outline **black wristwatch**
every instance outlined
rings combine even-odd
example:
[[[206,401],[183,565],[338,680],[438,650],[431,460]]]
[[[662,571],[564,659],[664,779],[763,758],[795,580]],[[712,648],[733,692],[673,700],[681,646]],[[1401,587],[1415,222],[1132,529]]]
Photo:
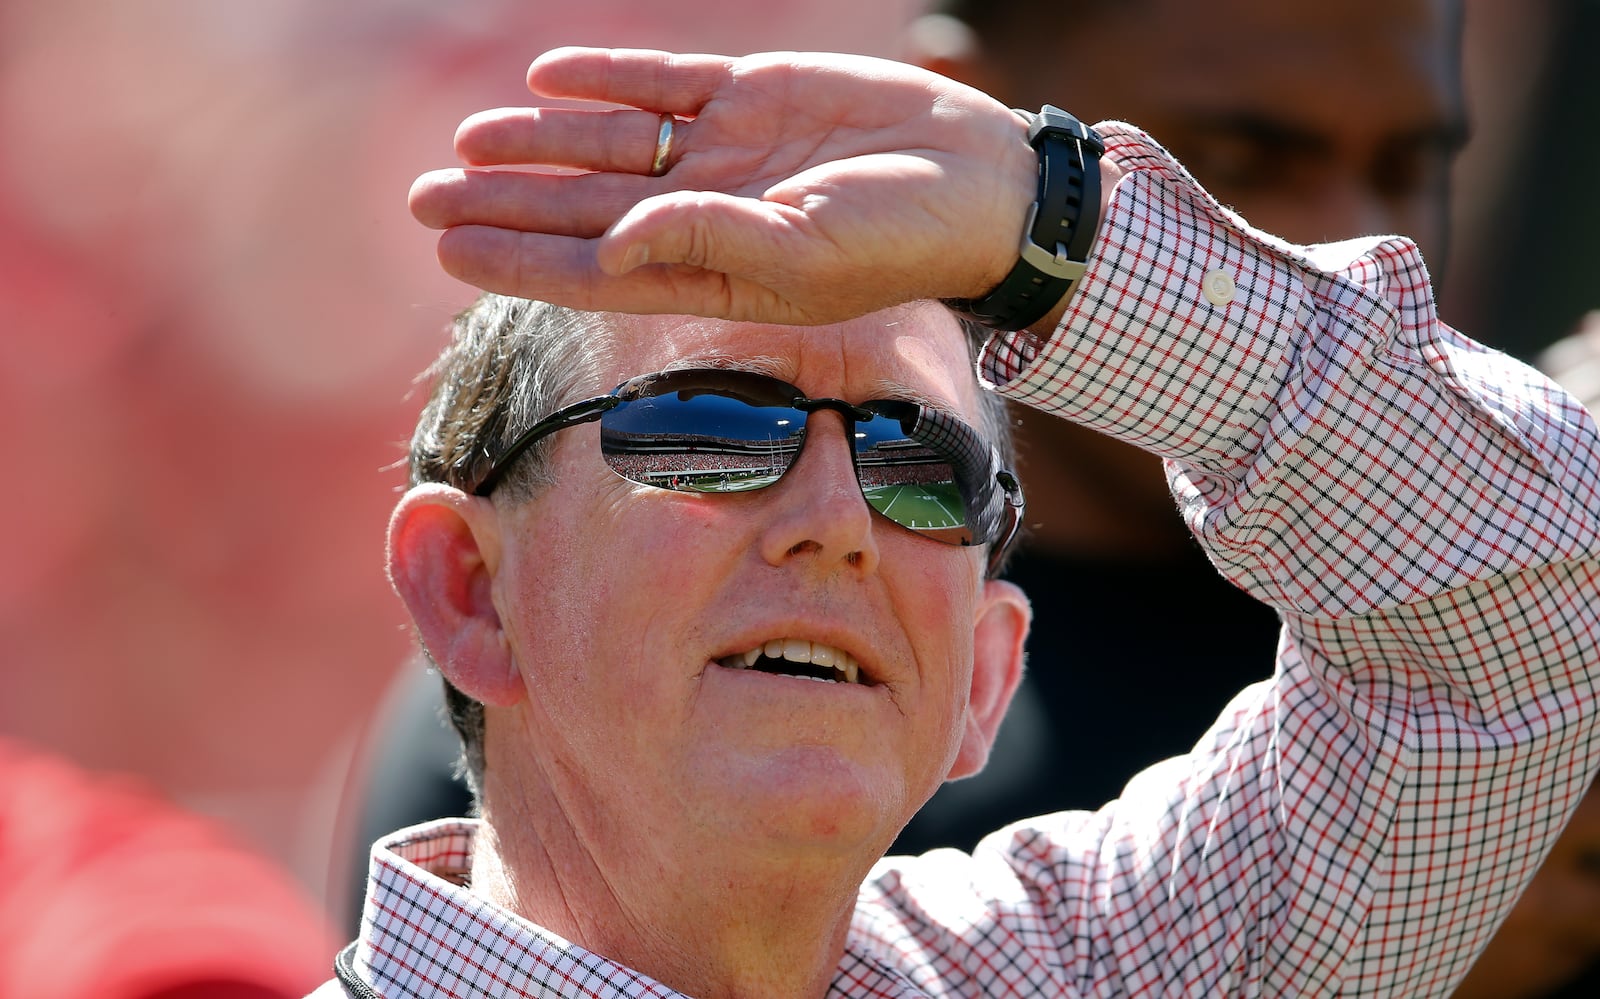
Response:
[[[1067,112],[1046,104],[1037,115],[1016,111],[1029,122],[1028,139],[1037,152],[1039,166],[1037,198],[1031,208],[1020,245],[1018,263],[995,289],[977,300],[950,300],[949,305],[988,327],[1008,331],[1026,328],[1050,312],[1081,278],[1099,222],[1100,204],[1099,160],[1106,148],[1097,133]]]

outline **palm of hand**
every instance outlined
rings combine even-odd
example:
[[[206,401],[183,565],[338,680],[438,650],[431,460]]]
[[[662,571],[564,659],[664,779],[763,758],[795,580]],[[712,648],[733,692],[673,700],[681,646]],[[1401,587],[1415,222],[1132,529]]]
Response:
[[[530,87],[546,96],[606,101],[641,108],[597,112],[548,109],[494,112],[467,120],[458,134],[458,150],[469,163],[489,167],[520,163],[580,168],[576,175],[457,171],[425,175],[413,190],[413,210],[424,223],[448,230],[440,240],[440,260],[456,276],[491,290],[593,309],[696,314],[780,323],[827,323],[917,298],[977,294],[998,280],[1013,257],[1032,183],[1032,156],[1018,121],[990,98],[935,75],[877,60],[843,56],[673,57],[661,53],[564,50],[540,58],[529,72]],[[647,177],[659,113],[680,115],[668,171],[662,177]]]

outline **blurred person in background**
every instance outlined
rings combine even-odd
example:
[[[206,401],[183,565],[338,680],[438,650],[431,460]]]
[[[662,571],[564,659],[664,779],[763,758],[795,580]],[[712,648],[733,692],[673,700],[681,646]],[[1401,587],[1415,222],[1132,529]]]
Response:
[[[93,774],[41,750],[0,737],[0,859],[7,872],[0,886],[0,997],[27,999],[279,999],[302,995],[326,974],[330,932],[319,906],[285,870],[247,848],[221,826],[177,808],[139,780],[122,775]]]
[[[1213,195],[1265,230],[1303,244],[1383,232],[1411,235],[1435,274],[1446,249],[1450,166],[1467,135],[1461,72],[1461,5],[1453,0],[1366,0],[1336,4],[1286,4],[1268,0],[1149,0],[945,0],[907,32],[911,61],[984,90],[1013,107],[1036,107],[1052,95],[1070,95],[1076,114],[1128,121],[1156,136]],[[1029,492],[1027,531],[1006,575],[1027,589],[1037,610],[1024,685],[989,770],[970,780],[946,786],[912,822],[896,848],[912,852],[945,845],[969,847],[995,822],[1065,808],[1098,808],[1142,768],[1189,749],[1241,685],[1259,679],[1279,640],[1277,615],[1221,577],[1182,526],[1158,459],[1132,446],[1017,406],[1020,474]],[[1120,712],[1081,712],[1084,703],[1139,705],[1140,722],[1131,726]]]
[[[49,4],[0,3],[0,335],[0,418],[23,433],[24,474],[0,498],[0,517],[13,526],[0,567],[0,642],[9,652],[0,700],[0,733],[51,750],[90,770],[136,774],[184,808],[224,821],[240,840],[282,863],[321,897],[332,811],[355,734],[409,647],[400,612],[374,566],[381,559],[382,539],[348,530],[350,519],[378,515],[388,504],[406,403],[394,386],[424,359],[439,319],[414,303],[450,294],[445,283],[390,256],[386,203],[406,181],[382,182],[377,163],[396,151],[383,128],[377,54],[346,51],[343,71],[309,50],[288,54],[295,18],[313,15],[309,5],[160,2],[133,6],[66,0]],[[310,246],[303,232],[330,217],[341,220]]]
[[[1461,62],[1464,5],[1448,0],[1291,5],[1259,0],[1116,2],[1112,0],[943,0],[907,33],[913,61],[982,88],[1015,107],[1033,107],[1053,94],[1071,94],[1089,116],[1128,119],[1156,135],[1210,192],[1254,223],[1300,243],[1388,232],[1413,233],[1436,280],[1447,269],[1452,164],[1468,134]],[[1018,406],[1020,473],[1029,491],[1029,528],[1007,573],[1029,593],[1036,611],[1024,683],[986,771],[943,788],[909,825],[896,848],[912,852],[948,845],[971,847],[992,822],[1056,808],[1098,808],[1141,768],[1189,749],[1277,638],[1278,619],[1219,576],[1182,531],[1158,463],[1131,447]],[[1479,999],[1543,996],[1550,987],[1600,995],[1600,823],[1592,795],[1461,993]],[[1591,331],[1543,354],[1538,363],[1580,396],[1600,399],[1600,333]],[[1463,296],[1516,334],[1507,346],[1535,346],[1541,316],[1514,309],[1510,283],[1488,282]],[[1564,26],[1583,27],[1582,12],[1515,10],[1513,20]],[[1148,708],[1145,723],[1130,726],[1118,712],[1077,712],[1084,699]],[[1523,228],[1562,226],[1572,212],[1513,213]],[[1570,271],[1585,259],[1577,248],[1560,261]],[[1500,25],[1507,10],[1473,10]],[[1491,133],[1482,141],[1510,143],[1517,133]],[[1137,52],[1138,72],[1118,71]],[[1573,211],[1593,211],[1593,198]]]

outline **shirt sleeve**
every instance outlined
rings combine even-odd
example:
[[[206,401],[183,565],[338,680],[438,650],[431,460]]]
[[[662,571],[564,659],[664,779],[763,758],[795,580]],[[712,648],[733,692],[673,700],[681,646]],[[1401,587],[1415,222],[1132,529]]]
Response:
[[[970,862],[937,855],[880,871],[863,904],[916,909],[921,932],[954,949],[945,973],[960,976],[962,962],[993,965],[995,948],[1027,952],[1055,987],[1077,995],[1445,995],[1468,967],[1580,798],[1596,763],[1596,680],[1600,670],[1600,446],[1590,414],[1537,373],[1460,335],[1437,320],[1425,267],[1413,244],[1393,236],[1298,248],[1256,231],[1211,199],[1161,148],[1135,128],[1105,124],[1108,153],[1129,172],[1115,192],[1085,276],[1052,338],[999,334],[980,359],[988,381],[1007,396],[1160,454],[1181,513],[1219,571],[1277,609],[1286,624],[1274,679],[1241,693],[1193,754],[1143,773],[1102,813],[1055,816],[997,833]],[[952,882],[994,917],[980,943],[925,915],[951,902]],[[1136,704],[1084,708],[1120,711],[1138,725]]]

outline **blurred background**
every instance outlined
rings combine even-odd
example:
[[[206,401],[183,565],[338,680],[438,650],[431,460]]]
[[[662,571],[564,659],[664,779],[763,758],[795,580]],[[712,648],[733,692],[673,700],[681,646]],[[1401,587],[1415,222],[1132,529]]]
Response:
[[[12,430],[16,473],[0,494],[6,553],[0,557],[0,648],[5,650],[0,732],[55,750],[88,767],[138,774],[184,805],[226,821],[321,892],[336,812],[366,720],[407,658],[411,636],[382,572],[384,522],[405,476],[396,466],[419,404],[410,384],[443,343],[445,323],[473,294],[436,268],[432,233],[411,221],[404,198],[416,174],[452,163],[455,124],[478,108],[526,103],[525,67],[541,49],[580,42],[734,51],[780,48],[892,49],[906,4],[825,0],[780,4],[701,0],[673,5],[607,0],[573,4],[496,0],[59,0],[0,5],[0,424]]]
[[[443,325],[473,294],[435,267],[432,234],[410,220],[404,194],[418,172],[454,163],[450,140],[460,118],[486,107],[526,102],[523,73],[533,55],[556,44],[585,43],[732,52],[813,47],[894,56],[919,0],[686,0],[682,2],[505,0],[0,0],[0,426],[12,434],[13,472],[0,490],[1,737],[54,753],[90,772],[128,774],[155,794],[220,823],[246,848],[278,864],[337,920],[347,895],[341,805],[362,779],[367,726],[408,667],[411,638],[382,572],[384,522],[404,477],[397,464],[418,405],[411,382],[443,342]],[[1473,137],[1455,170],[1455,227],[1443,283],[1444,318],[1492,344],[1529,358],[1600,305],[1600,200],[1592,190],[1600,103],[1589,54],[1600,39],[1600,6],[1588,0],[1467,0],[1465,73]]]

